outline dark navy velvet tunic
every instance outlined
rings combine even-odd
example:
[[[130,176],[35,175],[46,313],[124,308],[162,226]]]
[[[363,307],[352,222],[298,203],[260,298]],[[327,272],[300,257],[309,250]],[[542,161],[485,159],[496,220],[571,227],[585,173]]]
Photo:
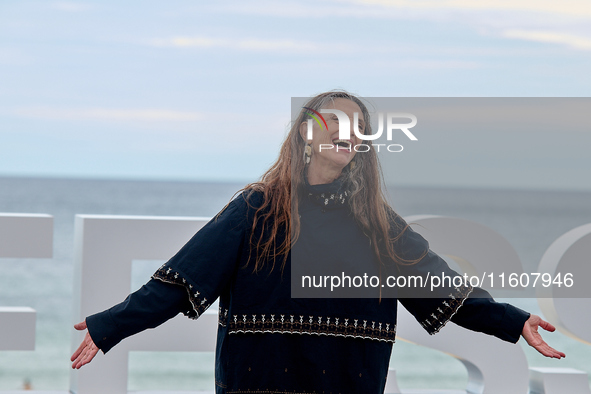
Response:
[[[90,335],[97,346],[105,353],[123,339],[147,328],[153,328],[180,313],[196,319],[219,297],[220,303],[215,375],[216,393],[383,393],[393,343],[395,339],[397,303],[401,302],[430,334],[436,333],[450,320],[469,329],[486,333],[516,343],[529,314],[508,304],[496,303],[485,290],[468,286],[441,288],[441,297],[432,298],[291,298],[291,259],[282,270],[279,258],[273,270],[270,263],[259,273],[253,273],[254,251],[249,245],[254,212],[261,203],[261,194],[239,195],[218,217],[211,220],[173,257],[154,274],[152,280],[120,304],[86,319]],[[352,268],[362,260],[364,269],[377,264],[368,239],[356,226],[348,209],[347,194],[336,181],[328,185],[308,186],[309,192],[300,205],[301,232],[297,243],[306,257],[306,245],[331,247],[334,252],[313,261],[318,265],[332,256]],[[445,272],[450,275],[456,275],[439,256],[429,250],[427,241],[409,227],[396,242],[396,250],[406,258],[424,257],[416,264],[402,268],[405,274],[425,275],[429,272]],[[255,235],[269,230],[257,227]]]

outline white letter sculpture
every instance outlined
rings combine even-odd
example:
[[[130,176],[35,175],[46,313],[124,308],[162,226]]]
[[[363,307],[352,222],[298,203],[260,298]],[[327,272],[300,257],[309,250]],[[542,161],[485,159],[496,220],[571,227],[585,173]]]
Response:
[[[53,252],[53,217],[45,214],[15,214],[1,213],[0,218],[0,258],[52,258]],[[29,307],[0,307],[0,350],[35,350],[36,311]]]

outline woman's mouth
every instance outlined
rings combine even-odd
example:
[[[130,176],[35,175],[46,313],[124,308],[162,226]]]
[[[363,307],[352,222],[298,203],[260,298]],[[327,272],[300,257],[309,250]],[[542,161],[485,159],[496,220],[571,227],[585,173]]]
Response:
[[[331,142],[335,145],[337,152],[340,150],[346,150],[350,152],[351,151],[352,143],[350,140],[340,139],[336,139]]]

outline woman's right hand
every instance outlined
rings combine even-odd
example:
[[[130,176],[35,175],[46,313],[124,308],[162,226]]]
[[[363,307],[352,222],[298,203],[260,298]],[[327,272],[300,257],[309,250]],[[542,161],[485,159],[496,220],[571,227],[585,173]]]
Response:
[[[72,364],[72,369],[79,369],[84,365],[89,363],[95,356],[98,352],[99,348],[95,344],[92,339],[90,335],[87,331],[84,339],[80,345],[71,358]],[[75,329],[80,331],[88,329],[85,321],[84,321],[73,326]]]

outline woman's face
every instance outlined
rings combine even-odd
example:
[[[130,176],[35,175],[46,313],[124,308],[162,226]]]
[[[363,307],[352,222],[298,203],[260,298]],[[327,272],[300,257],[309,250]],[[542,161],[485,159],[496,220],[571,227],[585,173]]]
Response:
[[[354,126],[354,113],[357,112],[359,119],[359,132],[364,133],[365,121],[361,108],[354,102],[344,98],[336,98],[323,107],[326,109],[336,109],[342,111],[349,117],[350,125],[348,132],[348,137],[345,139],[339,139],[339,122],[336,114],[326,113],[322,114],[327,124],[328,129],[322,123],[322,129],[315,120],[313,123],[313,140],[307,140],[307,133],[308,127],[306,122],[302,123],[300,130],[303,139],[312,145],[312,154],[310,167],[321,168],[340,172],[345,166],[349,164],[354,157],[356,153],[353,147],[362,142],[356,136],[353,130]]]

